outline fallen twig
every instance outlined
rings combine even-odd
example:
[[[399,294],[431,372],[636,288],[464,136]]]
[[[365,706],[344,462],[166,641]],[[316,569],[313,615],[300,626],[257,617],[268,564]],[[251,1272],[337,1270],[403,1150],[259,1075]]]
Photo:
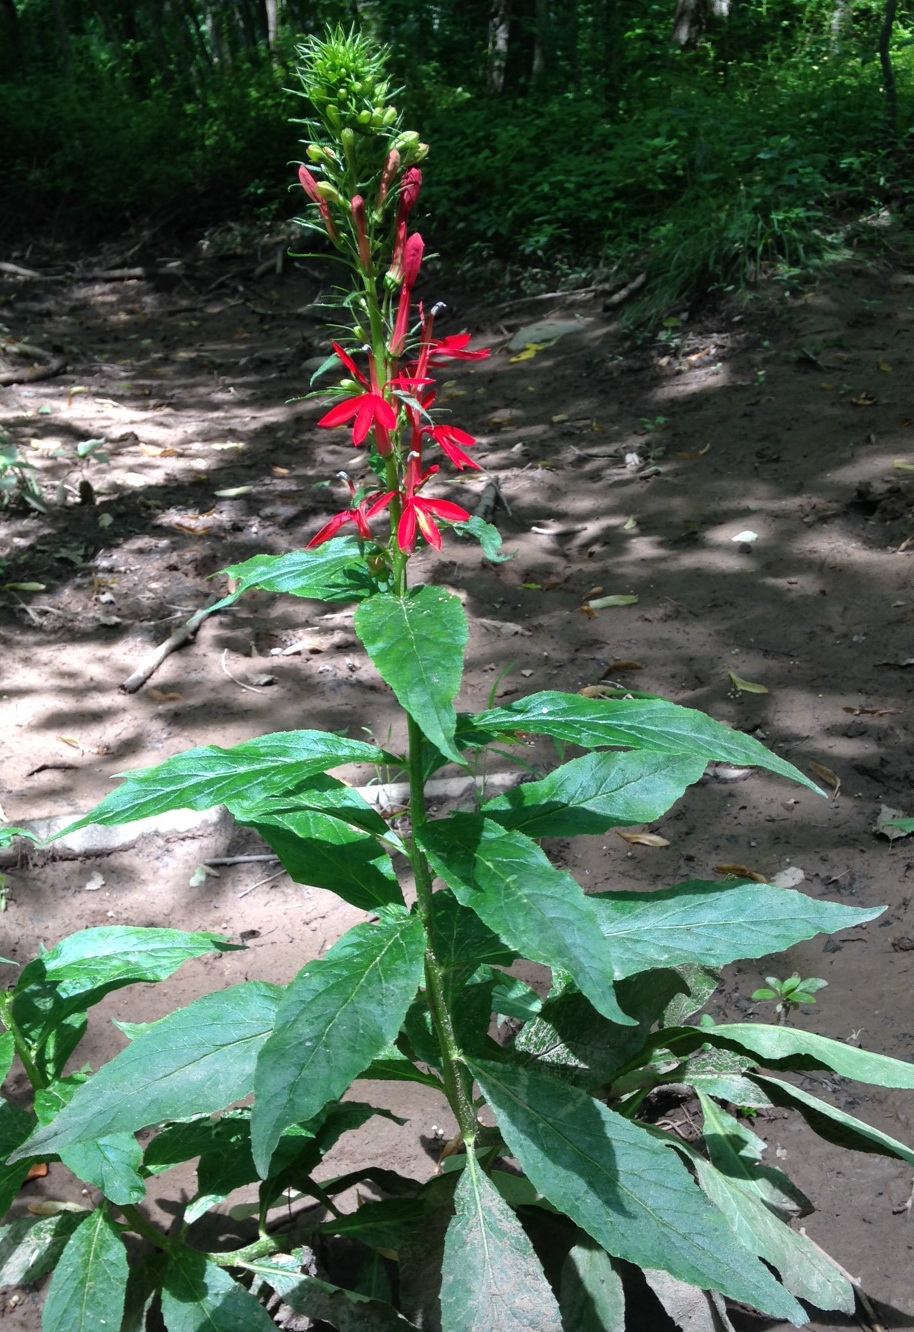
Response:
[[[0,342],[0,353],[11,353],[33,358],[45,364],[15,369],[0,370],[0,385],[7,385],[19,382],[30,382],[51,377],[59,373],[67,364],[67,356],[57,356],[31,344],[3,338]]]
[[[216,608],[211,604],[200,609],[181,626],[146,659],[120,686],[120,692],[131,694],[136,693],[169,655],[194,638],[200,626],[210,613]]]
[[[240,899],[246,896],[262,885],[280,877],[287,872],[284,867],[277,872],[259,880],[236,895]]]
[[[226,664],[226,657],[228,649],[224,649],[221,656],[220,663],[223,673],[234,683],[245,690],[259,694],[264,692],[262,689],[248,685],[237,679],[229,670]]]
[[[265,853],[261,854],[255,854],[226,857],[216,857],[207,859],[202,862],[205,866],[213,867],[220,866],[227,866],[248,863],[278,861],[279,857],[273,853]]]
[[[107,281],[117,281],[139,279],[143,279],[148,276],[146,268],[141,267],[91,270],[77,275],[80,280]]]

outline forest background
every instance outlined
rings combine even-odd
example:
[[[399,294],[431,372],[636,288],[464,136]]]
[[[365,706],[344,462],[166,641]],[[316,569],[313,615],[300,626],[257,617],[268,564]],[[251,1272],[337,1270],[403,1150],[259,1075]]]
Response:
[[[639,310],[660,316],[699,291],[752,284],[761,274],[792,277],[846,248],[861,220],[887,209],[901,223],[914,207],[914,0],[397,0],[0,0],[0,236],[22,245],[97,240],[137,223],[204,230],[229,217],[271,227],[301,209],[288,164],[300,158],[291,75],[297,40],[334,22],[355,23],[387,45],[407,124],[418,125],[433,148],[425,165],[424,234],[458,278],[516,283],[521,290],[647,270]]]

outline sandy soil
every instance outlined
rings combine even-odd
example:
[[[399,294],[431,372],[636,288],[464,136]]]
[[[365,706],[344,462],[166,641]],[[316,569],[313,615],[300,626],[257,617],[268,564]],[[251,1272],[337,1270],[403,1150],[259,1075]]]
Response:
[[[849,261],[815,289],[775,285],[748,308],[735,303],[689,316],[639,345],[627,340],[593,296],[506,304],[456,297],[445,331],[471,330],[496,351],[489,362],[455,367],[442,393],[457,424],[477,434],[485,473],[455,478],[447,494],[472,508],[490,477],[508,502],[495,518],[513,561],[494,567],[454,538],[418,559],[422,575],[460,592],[472,622],[461,707],[548,688],[574,691],[610,678],[694,707],[752,733],[826,784],[828,802],[769,776],[701,783],[657,826],[668,847],[631,846],[613,834],[550,847],[585,886],[652,889],[740,865],[770,877],[790,866],[803,871],[803,891],[859,905],[888,904],[878,923],[729,970],[714,1003],[721,1016],[770,1015],[749,998],[766,974],[822,976],[830,986],[799,1020],[811,1029],[910,1061],[914,1047],[914,839],[891,841],[872,830],[882,805],[914,813],[914,399],[914,265],[900,244],[873,262]],[[229,745],[268,731],[307,726],[387,737],[392,710],[343,609],[257,594],[205,622],[193,644],[170,656],[137,695],[118,691],[140,660],[226,583],[217,571],[252,554],[300,546],[341,503],[334,473],[360,466],[344,432],[316,431],[320,401],[288,401],[308,389],[305,363],[329,346],[329,331],[314,315],[321,277],[301,266],[255,279],[248,253],[146,255],[143,278],[107,280],[90,273],[119,266],[116,254],[53,268],[41,282],[0,273],[0,320],[11,336],[68,356],[63,374],[0,389],[0,422],[34,465],[49,512],[0,514],[1,583],[44,583],[43,592],[0,592],[0,804],[8,822],[82,813],[107,792],[112,775],[206,743]],[[151,836],[111,854],[70,858],[41,854],[7,868],[0,954],[21,960],[78,928],[112,922],[225,931],[248,942],[247,951],[199,960],[162,985],[120,992],[96,1010],[83,1056],[97,1065],[124,1044],[109,1018],[147,1019],[242,979],[287,980],[361,916],[321,890],[303,890],[260,862],[233,866],[190,886],[204,859],[264,849],[224,818],[184,835]],[[787,1114],[757,1121],[773,1156],[818,1205],[807,1231],[861,1280],[883,1326],[914,1327],[914,1227],[911,1168],[882,1158],[829,1150]],[[370,1135],[344,1137],[329,1163],[336,1174],[371,1156],[419,1177],[431,1173],[434,1131],[450,1122],[441,1100],[398,1087],[369,1087],[366,1097],[408,1116],[405,1127],[375,1119]],[[914,1101],[907,1095],[816,1076],[807,1085],[895,1136],[914,1141]],[[551,340],[523,329],[546,318],[579,326],[526,360],[506,344]],[[2,1301],[10,1328],[35,1328],[40,1291],[14,1292]],[[193,1181],[189,1170],[156,1179],[154,1206],[163,1218]],[[69,1196],[66,1172],[58,1165],[21,1196]],[[110,463],[77,461],[76,444],[101,438]],[[635,594],[637,603],[588,613],[586,598]]]

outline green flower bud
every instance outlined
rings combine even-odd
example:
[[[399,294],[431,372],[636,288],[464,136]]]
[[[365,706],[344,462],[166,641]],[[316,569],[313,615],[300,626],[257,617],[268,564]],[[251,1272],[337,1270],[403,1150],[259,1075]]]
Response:
[[[367,126],[373,123],[373,117],[371,111],[364,110],[359,113],[357,118],[359,125]]]
[[[330,182],[324,181],[319,181],[316,186],[317,191],[323,199],[331,203],[343,206],[343,200],[337,189]]]
[[[330,126],[334,131],[339,132],[341,125],[341,119],[338,108],[333,104],[328,102],[324,109],[324,113],[327,121]]]
[[[389,127],[393,125],[397,117],[397,112],[395,106],[389,106],[382,112],[382,122],[385,127]]]
[[[400,134],[392,146],[403,155],[418,147],[420,140],[418,132],[412,131],[408,131]]]
[[[355,144],[355,137],[354,132],[350,126],[343,128],[340,135],[341,141],[345,150],[351,151]]]

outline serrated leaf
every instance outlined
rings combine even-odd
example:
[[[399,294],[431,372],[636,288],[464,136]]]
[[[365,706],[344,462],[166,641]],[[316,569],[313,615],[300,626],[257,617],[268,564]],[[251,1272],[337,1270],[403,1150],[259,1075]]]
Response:
[[[72,1233],[84,1218],[85,1213],[66,1211],[50,1217],[29,1216],[0,1227],[0,1287],[26,1285],[37,1281],[55,1266]]]
[[[454,742],[456,719],[453,702],[460,686],[463,668],[463,653],[468,637],[466,616],[459,597],[431,585],[416,589],[403,598],[386,594],[376,595],[361,603],[354,617],[354,628],[378,671],[427,738],[454,762],[463,762]]]
[[[231,810],[236,801],[240,810],[278,795],[289,795],[316,773],[351,762],[388,763],[396,760],[373,745],[318,731],[281,732],[240,744],[227,750],[213,745],[187,751],[155,767],[126,773],[124,782],[90,813],[63,830],[62,836],[90,824],[117,825],[176,809],[201,810],[224,804]]]
[[[255,1162],[262,1176],[267,1175],[270,1159],[284,1127],[310,1119],[330,1100],[337,1098],[393,1040],[421,981],[426,939],[420,918],[399,913],[387,915],[377,924],[352,928],[322,959],[309,963],[285,991],[272,1032],[259,1057],[254,1081],[255,1103],[252,1118],[252,1143]]]
[[[254,588],[276,593],[286,593],[311,600],[327,602],[349,602],[359,600],[371,593],[373,584],[357,539],[343,536],[314,550],[295,551],[279,556],[258,555],[240,564],[229,566],[223,573],[239,581],[236,591],[218,603],[214,610],[231,604],[247,590]]]
[[[690,1153],[701,1187],[724,1215],[740,1241],[751,1251],[774,1266],[786,1288],[793,1294],[821,1308],[853,1313],[855,1306],[854,1288],[805,1236],[795,1232],[773,1212],[745,1179],[745,1174],[737,1149],[727,1149],[724,1116],[707,1097],[702,1097],[702,1105],[706,1123],[715,1139],[715,1161],[713,1165],[694,1153]]]
[[[92,1141],[61,1149],[61,1160],[79,1179],[97,1186],[108,1200],[120,1206],[144,1201],[146,1191],[144,1182],[137,1173],[142,1159],[142,1149],[133,1134],[126,1132],[101,1136]],[[40,1125],[48,1125],[65,1105],[71,1101],[79,1087],[86,1084],[87,1078],[83,1073],[67,1078],[57,1078],[49,1087],[38,1090],[35,1096],[35,1109]]]
[[[444,970],[459,969],[474,970],[478,965],[487,964],[493,966],[508,967],[519,955],[504,943],[480,918],[475,912],[464,906],[449,892],[438,892],[432,898],[436,957]]]
[[[707,1155],[715,1167],[785,1220],[796,1214],[808,1215],[814,1210],[810,1200],[777,1168],[763,1163],[767,1144],[747,1126],[719,1107],[704,1090],[696,1088],[703,1113],[703,1140]]]
[[[609,972],[607,952],[596,911],[571,874],[555,869],[538,846],[523,835],[476,815],[460,815],[424,824],[416,835],[433,868],[464,906],[470,907],[503,941],[527,959],[567,970],[598,1011],[622,1024],[633,1023],[618,1005]]]
[[[183,1246],[174,1246],[164,1273],[161,1301],[162,1317],[168,1332],[275,1332],[275,1324],[265,1309],[249,1291],[200,1253]]]
[[[474,1154],[469,1153],[454,1194],[454,1215],[449,1225],[445,1241],[441,1288],[441,1332],[531,1332],[563,1332],[559,1307],[532,1246],[516,1216],[480,1168]]]
[[[540,1073],[482,1061],[467,1063],[494,1112],[507,1145],[534,1186],[611,1254],[642,1266],[663,1269],[684,1282],[710,1288],[800,1326],[806,1321],[806,1313],[781,1287],[762,1264],[735,1240],[721,1214],[706,1201],[681,1161],[648,1131],[573,1087]]]
[[[42,1313],[42,1332],[116,1332],[120,1325],[124,1309],[128,1264],[124,1243],[106,1208],[101,1206],[83,1220],[70,1238],[56,1266],[48,1288]]]
[[[402,892],[388,853],[373,836],[355,829],[341,820],[316,809],[253,817],[242,817],[239,821],[257,831],[274,851],[294,882],[329,890],[360,910],[373,911],[384,904],[403,903]]]
[[[914,1064],[851,1046],[801,1029],[761,1024],[721,1024],[701,1029],[701,1040],[750,1051],[763,1066],[774,1068],[782,1067],[807,1069],[828,1068],[842,1076],[878,1086],[908,1089],[914,1089]]]
[[[794,780],[821,795],[818,787],[799,769],[774,754],[754,738],[730,728],[700,712],[659,699],[643,698],[594,700],[550,691],[536,694],[502,708],[494,708],[472,717],[472,722],[482,728],[547,735],[588,749],[619,746],[662,753],[691,755],[703,759],[764,768]]]
[[[11,1068],[15,1055],[15,1042],[11,1032],[3,1032],[0,1036],[0,1084],[5,1080]]]
[[[625,1332],[625,1298],[620,1276],[608,1254],[588,1236],[582,1232],[579,1239],[568,1252],[562,1268],[560,1282],[560,1308],[564,1332]]]
[[[858,909],[812,898],[794,891],[755,883],[732,886],[726,883],[692,881],[652,893],[618,892],[590,895],[602,931],[609,945],[609,960],[616,980],[649,967],[670,967],[689,963],[715,967],[740,958],[759,957],[785,949],[820,932],[831,933],[876,918],[885,908]]]
[[[682,984],[676,970],[645,970],[618,985],[617,996],[626,1013],[636,1020],[637,1026],[621,1025],[601,1016],[573,985],[546,1001],[539,1015],[526,1023],[515,1039],[514,1048],[519,1054],[535,1059],[540,1066],[547,1065],[558,1076],[564,1076],[563,1069],[587,1070],[586,1078],[574,1079],[591,1090],[608,1085],[617,1071],[643,1049],[653,1025]]]
[[[799,1111],[810,1126],[820,1137],[841,1147],[858,1151],[895,1157],[914,1166],[914,1150],[871,1125],[813,1096],[802,1088],[756,1073],[748,1080],[758,1086],[769,1103]]]
[[[173,974],[186,961],[213,951],[233,951],[240,948],[220,935],[208,933],[191,933],[170,929],[114,926],[86,929],[70,936],[28,964],[15,987],[14,995],[18,995],[31,984],[46,980],[54,983],[62,1000],[91,993],[93,1004],[114,988],[136,983],[161,981]]]
[[[484,814],[504,827],[518,829],[534,839],[602,833],[614,827],[649,823],[665,814],[686,789],[704,774],[705,759],[682,755],[671,756],[643,752],[625,753],[589,753],[562,765],[540,781],[520,785],[482,805]]]
[[[90,1142],[109,1133],[132,1132],[158,1122],[213,1112],[244,1098],[253,1090],[253,1071],[257,1053],[272,1030],[281,990],[262,982],[249,982],[206,996],[149,1026],[76,1092],[75,1096],[50,1125],[39,1130],[17,1153],[17,1157],[55,1153],[76,1143]]]

